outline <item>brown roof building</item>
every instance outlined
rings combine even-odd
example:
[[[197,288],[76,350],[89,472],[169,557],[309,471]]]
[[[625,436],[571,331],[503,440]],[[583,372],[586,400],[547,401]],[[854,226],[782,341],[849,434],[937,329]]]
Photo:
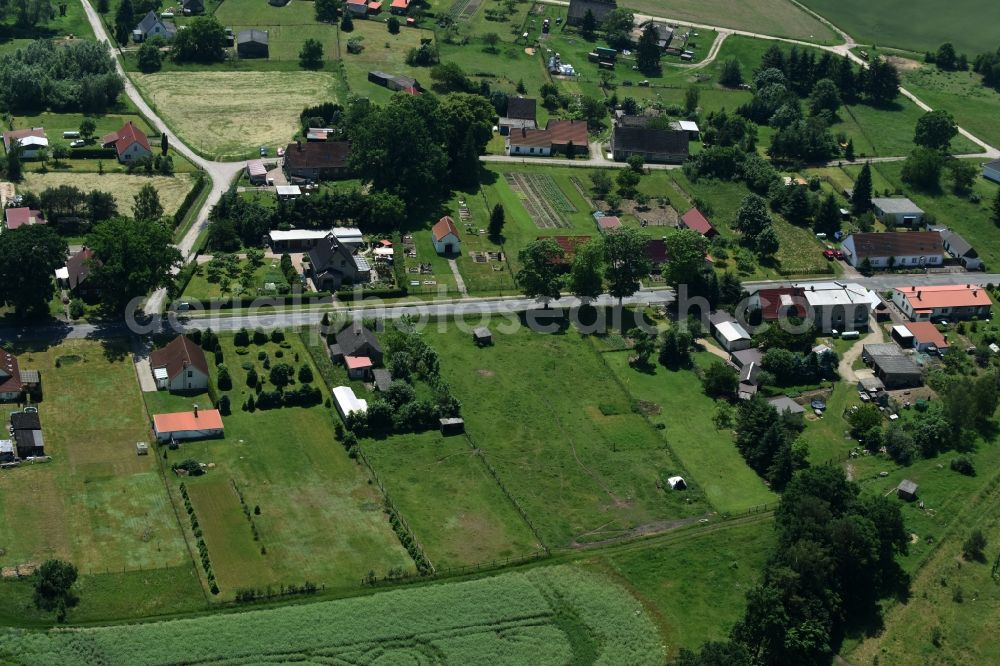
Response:
[[[525,128],[511,133],[507,140],[509,154],[514,155],[546,156],[561,152],[569,154],[571,150],[573,154],[588,152],[588,134],[586,121],[580,120],[553,120],[542,130],[533,130]]]
[[[6,227],[10,230],[16,229],[22,226],[27,226],[37,224],[45,224],[46,222],[41,211],[31,209],[27,207],[20,207],[16,208],[6,208],[5,213]]]
[[[18,399],[23,391],[23,386],[17,357],[0,348],[0,400],[8,401]]]
[[[866,258],[873,268],[940,266],[944,259],[944,246],[940,233],[935,231],[928,232],[902,232],[856,233],[849,236],[842,242],[842,250],[847,261],[853,266],[858,267]]]
[[[150,366],[158,389],[166,389],[172,392],[199,391],[208,389],[209,373],[208,365],[203,349],[184,335],[180,335],[162,348],[152,352],[150,356]]]
[[[606,16],[617,8],[616,0],[571,0],[569,4],[568,15],[566,21],[567,25],[573,26],[577,26],[581,25],[588,11],[590,11],[599,25]]]
[[[635,126],[627,122],[622,122],[613,128],[611,144],[613,159],[617,161],[625,161],[633,155],[639,155],[648,163],[681,163],[689,157],[689,135],[686,131],[670,128],[664,129],[649,127]]]
[[[350,173],[349,164],[350,149],[351,145],[349,141],[326,141],[289,144],[286,149],[284,157],[284,170],[289,178],[298,178],[312,180],[328,180],[347,177]]]

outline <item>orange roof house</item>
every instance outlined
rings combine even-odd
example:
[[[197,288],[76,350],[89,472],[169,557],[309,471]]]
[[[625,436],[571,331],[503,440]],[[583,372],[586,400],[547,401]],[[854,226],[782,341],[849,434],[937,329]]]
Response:
[[[924,351],[932,347],[940,351],[948,350],[949,344],[946,338],[937,328],[932,322],[912,322],[905,325],[913,336],[913,345],[919,351]]]
[[[153,427],[158,441],[202,439],[223,436],[224,428],[221,415],[217,409],[202,410],[196,407],[193,411],[153,415]]]
[[[460,239],[457,228],[453,220],[450,216],[443,216],[432,228],[432,240],[435,250],[439,254],[452,254],[460,252]]]
[[[908,318],[914,321],[929,320],[933,318],[958,319],[989,316],[992,304],[989,296],[985,289],[978,285],[968,284],[956,285],[914,286],[894,289],[892,300]]]

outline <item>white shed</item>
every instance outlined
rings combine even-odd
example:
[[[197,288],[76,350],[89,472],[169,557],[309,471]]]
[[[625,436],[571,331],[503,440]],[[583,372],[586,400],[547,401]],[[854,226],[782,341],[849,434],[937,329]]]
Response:
[[[737,322],[724,321],[715,325],[715,337],[723,347],[727,351],[731,352],[749,348],[752,343],[752,339],[749,333]]]
[[[346,418],[348,414],[355,412],[365,413],[367,410],[367,400],[357,398],[352,388],[345,386],[339,386],[333,389],[333,395],[338,412],[342,418]]]

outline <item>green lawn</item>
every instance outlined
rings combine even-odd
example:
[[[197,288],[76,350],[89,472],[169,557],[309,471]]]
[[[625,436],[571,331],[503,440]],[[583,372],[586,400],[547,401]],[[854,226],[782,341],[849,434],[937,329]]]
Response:
[[[412,76],[423,86],[429,89],[431,85],[429,68],[412,67],[404,63],[409,50],[420,46],[421,39],[433,39],[434,33],[416,28],[402,28],[398,34],[391,36],[382,20],[355,20],[353,32],[340,34],[340,52],[347,78],[347,83],[352,93],[379,103],[387,102],[394,92],[368,81],[368,71],[379,70],[392,74]],[[347,53],[347,42],[352,39],[361,41],[364,50],[358,54]]]
[[[249,59],[241,63],[253,68],[257,63],[269,61],[290,61],[297,62],[302,45],[308,39],[316,39],[322,43],[325,58],[336,58],[338,53],[338,29],[335,25],[316,22],[313,2],[291,2],[283,6],[277,7],[265,2],[246,0],[224,0],[215,12],[214,17],[226,27],[231,27],[235,33],[252,28],[268,32],[268,45],[269,55],[267,59]]]
[[[20,28],[16,26],[16,21],[12,11],[0,24],[0,54],[22,48],[35,39],[53,39],[68,43],[74,39],[94,39],[94,34],[87,19],[81,3],[77,2],[67,2],[65,16],[60,15],[59,7],[54,4],[55,16],[44,25],[27,28]]]
[[[815,418],[810,414],[806,419],[806,428],[799,436],[799,440],[807,446],[811,464],[823,464],[829,462],[841,463],[846,460],[851,449],[858,443],[849,437],[849,425],[844,417],[845,410],[852,406],[861,404],[855,383],[838,382],[834,386],[834,391],[827,401],[827,407],[822,418]]]
[[[983,86],[979,75],[971,72],[943,72],[932,66],[922,66],[915,70],[910,70],[903,73],[903,82],[904,86],[933,108],[947,110],[954,116],[958,124],[979,138],[994,146],[1000,144],[1000,127],[996,120],[1000,111],[1000,93],[993,89]]]
[[[966,52],[971,60],[979,53],[995,50],[997,46],[995,26],[1000,22],[1000,4],[976,0],[956,0],[945,7],[931,0],[880,0],[876,3],[865,0],[802,0],[803,4],[819,13],[862,43],[897,47],[919,52],[934,51],[944,42],[952,42],[959,52]]]
[[[175,568],[190,561],[154,456],[138,457],[135,452],[136,441],[150,441],[151,434],[127,346],[113,341],[105,344],[74,339],[54,346],[19,350],[21,368],[41,371],[45,399],[38,405],[47,453],[53,457],[50,463],[23,466],[0,473],[0,494],[4,499],[0,508],[0,565],[10,566],[57,557],[73,562],[84,574],[147,568]]]
[[[354,587],[370,569],[380,574],[395,566],[411,569],[413,565],[390,528],[377,489],[369,483],[363,468],[349,458],[334,436],[334,412],[323,404],[309,408],[289,407],[250,413],[240,409],[248,394],[243,363],[254,365],[263,378],[267,375],[256,355],[261,351],[268,353],[271,363],[287,362],[297,370],[304,364],[314,367],[299,336],[289,333],[287,349],[270,342],[263,346],[250,345],[248,354],[237,355],[231,335],[222,338],[225,359],[233,379],[232,414],[224,418],[226,433],[225,439],[186,443],[168,456],[171,463],[190,457],[217,465],[203,476],[185,480],[201,525],[223,596],[231,597],[237,587],[301,583],[307,580],[333,587]],[[209,403],[206,395],[194,399],[160,393],[146,394],[151,412],[189,410],[192,402]],[[255,542],[231,484],[235,480],[250,506],[260,506],[262,514],[253,517],[261,537]],[[314,368],[314,383],[321,388],[325,401],[328,393]]]
[[[202,264],[195,273],[182,294],[181,299],[205,300],[224,297],[221,288],[221,282],[209,282],[207,278],[207,264]],[[278,287],[289,284],[280,269],[278,258],[265,258],[263,265],[255,270],[251,295],[257,295],[257,289],[263,290],[266,283],[273,283]],[[246,265],[246,261],[240,261],[241,268]],[[233,295],[231,290],[225,295],[228,297]]]
[[[410,526],[435,568],[440,571],[451,567],[498,562],[539,551],[541,546],[464,437],[443,438],[435,432],[396,435],[383,440],[365,440],[362,448],[400,513]]]
[[[633,412],[628,395],[620,389],[594,349],[573,329],[552,335],[540,334],[497,318],[490,322],[497,344],[481,349],[472,344],[467,327],[452,324],[441,330],[427,330],[424,335],[441,356],[442,375],[462,402],[469,436],[490,463],[550,547],[622,536],[628,530],[703,513],[708,508],[691,493],[666,493],[656,486],[661,474],[678,469],[663,439],[643,417]]]
[[[731,432],[717,430],[712,421],[716,406],[716,402],[704,395],[700,381],[693,371],[671,371],[659,366],[650,371],[640,371],[628,366],[628,352],[604,353],[607,363],[623,383],[633,399],[654,402],[661,411],[653,420],[664,424],[663,436],[690,476],[689,482],[703,492],[716,510],[727,513],[736,513],[752,507],[775,502],[777,498],[754,471],[748,467],[735,446]]]

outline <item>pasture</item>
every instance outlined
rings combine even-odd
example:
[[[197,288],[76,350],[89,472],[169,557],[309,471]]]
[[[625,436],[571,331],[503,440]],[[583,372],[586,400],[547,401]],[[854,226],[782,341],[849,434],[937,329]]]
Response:
[[[322,44],[325,59],[336,58],[338,51],[338,29],[335,24],[318,23],[315,19],[315,12],[312,2],[291,2],[283,6],[277,7],[268,3],[249,0],[224,0],[215,11],[214,17],[226,27],[231,27],[235,33],[252,28],[268,32],[269,58],[242,60],[241,64],[251,67],[258,63],[265,63],[269,60],[297,62],[302,45],[308,39],[317,39]]]
[[[41,371],[44,397],[38,406],[49,463],[26,465],[0,473],[0,495],[5,499],[0,506],[0,565],[10,566],[57,557],[71,561],[84,573],[175,567],[190,561],[163,482],[159,474],[155,456],[136,457],[135,442],[150,441],[151,432],[139,392],[131,358],[123,344],[73,340],[47,348],[17,349],[22,367]]]
[[[507,317],[489,320],[497,344],[482,349],[473,344],[468,327],[455,324],[428,327],[423,334],[440,355],[442,375],[462,403],[469,437],[526,513],[547,546],[556,547],[628,536],[635,530],[657,530],[677,521],[704,513],[708,508],[695,494],[665,493],[657,484],[662,474],[679,469],[664,441],[639,413],[584,336],[560,320],[557,333],[537,333]]]
[[[1000,126],[996,121],[1000,111],[1000,92],[982,85],[981,76],[972,72],[943,72],[932,66],[921,66],[916,69],[908,69],[902,72],[903,85],[933,108],[947,110],[953,115],[959,125],[981,139],[994,146],[1000,144]]]
[[[980,53],[994,50],[998,47],[996,25],[1000,24],[1000,4],[978,0],[956,0],[945,5],[929,0],[881,0],[874,2],[867,0],[801,0],[803,4],[825,17],[861,43],[895,47],[917,52],[934,51],[944,42],[952,42],[959,52],[966,52],[971,59]]]
[[[353,94],[368,98],[377,103],[386,103],[394,93],[388,89],[368,81],[368,71],[379,70],[390,74],[411,76],[429,90],[431,84],[429,68],[412,67],[406,64],[406,55],[410,49],[419,47],[422,39],[434,39],[434,32],[413,28],[403,27],[397,35],[390,34],[383,20],[355,20],[353,32],[340,34],[339,56],[342,60],[349,88]],[[355,54],[347,52],[347,42],[358,39],[363,47],[361,53]],[[442,61],[446,60],[442,52]]]
[[[400,434],[381,440],[365,440],[362,447],[365,456],[374,468],[399,512],[407,522],[430,560],[438,570],[465,565],[483,564],[527,555],[541,548],[527,526],[464,437],[443,438],[436,431],[419,434]]]
[[[248,346],[246,354],[238,354],[232,336],[221,336],[225,362],[232,377],[232,414],[224,417],[225,439],[185,443],[180,450],[169,452],[168,464],[190,458],[217,465],[205,475],[185,479],[224,598],[231,598],[238,587],[261,587],[310,581],[330,587],[355,587],[370,569],[381,575],[393,567],[412,568],[412,563],[391,530],[377,489],[369,483],[363,468],[350,459],[334,435],[335,412],[322,404],[311,407],[287,407],[249,412],[240,409],[253,390],[247,387],[245,363],[266,378],[268,374],[257,354],[266,353],[271,364],[289,363],[297,372],[302,365],[310,366],[325,403],[329,395],[300,338],[289,332],[285,348],[273,342]],[[151,413],[190,410],[193,399],[161,392],[144,394]],[[261,514],[252,516],[260,537],[255,540],[248,519],[244,516],[233,483],[241,490],[249,507],[260,506]],[[172,495],[183,513],[175,479],[171,480]],[[205,404],[207,395],[193,400]]]
[[[205,663],[236,662],[252,666],[292,661],[380,664],[421,663],[529,663],[546,666],[573,662],[646,666],[663,663],[666,655],[648,611],[624,589],[605,576],[571,565],[508,573],[475,581],[414,587],[349,599],[151,623],[89,628],[71,632],[27,633],[8,629],[0,633],[0,656],[10,656],[26,666],[58,666],[88,662],[141,666],[182,661]]]
[[[817,19],[788,0],[754,0],[743,3],[733,3],[726,0],[625,0],[621,5],[637,13],[716,26],[738,29],[768,35],[798,39],[818,43],[833,44],[841,42],[830,29]]]
[[[178,173],[172,176],[159,176],[131,175],[120,173],[106,173],[102,175],[97,173],[63,172],[51,170],[47,173],[27,172],[21,187],[25,190],[38,193],[48,188],[63,186],[72,186],[84,191],[99,190],[110,193],[115,199],[120,214],[131,215],[135,195],[147,184],[152,185],[156,190],[166,215],[173,215],[180,207],[184,199],[193,186],[194,178],[188,173]]]
[[[56,39],[66,42],[79,39],[90,40],[94,39],[94,34],[86,17],[82,4],[77,2],[67,3],[65,16],[60,16],[59,11],[55,11],[53,17],[45,25],[23,28],[17,25],[15,15],[11,13],[6,15],[0,23],[0,54],[13,51],[22,48],[35,39]]]
[[[133,80],[147,101],[188,145],[203,155],[215,159],[235,159],[255,154],[260,144],[273,147],[286,145],[298,129],[298,118],[303,107],[336,99],[336,78],[331,74],[320,72],[237,72],[203,71],[199,72],[168,72],[153,74],[132,74]]]
[[[662,436],[690,475],[689,483],[702,492],[716,510],[726,513],[736,513],[755,506],[776,503],[777,497],[745,462],[736,448],[730,431],[717,430],[711,420],[717,404],[703,393],[700,381],[695,373],[687,370],[671,371],[659,365],[650,370],[640,371],[628,365],[628,352],[606,352],[603,356],[609,367],[623,384],[631,399],[657,405],[659,414],[652,419],[665,425]]]

